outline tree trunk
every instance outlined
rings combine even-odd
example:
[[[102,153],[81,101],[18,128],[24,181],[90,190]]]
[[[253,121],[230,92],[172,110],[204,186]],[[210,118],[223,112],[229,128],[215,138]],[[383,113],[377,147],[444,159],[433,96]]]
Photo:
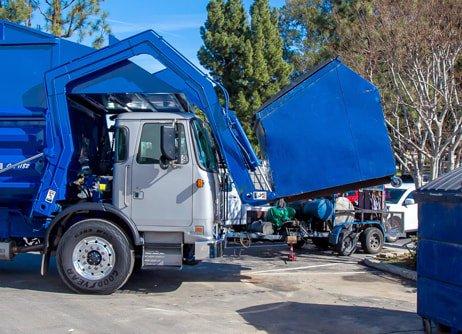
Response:
[[[62,28],[63,30],[62,23],[62,17],[61,0],[53,0],[51,11],[52,11],[51,16],[51,30],[52,34],[59,37],[62,36]]]

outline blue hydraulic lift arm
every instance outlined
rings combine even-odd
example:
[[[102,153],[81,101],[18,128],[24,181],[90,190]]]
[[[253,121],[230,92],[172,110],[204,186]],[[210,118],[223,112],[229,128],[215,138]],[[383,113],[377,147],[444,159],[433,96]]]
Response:
[[[48,103],[48,109],[46,119],[48,123],[46,136],[47,147],[44,152],[48,163],[33,208],[33,214],[48,216],[55,212],[59,211],[58,201],[66,198],[67,173],[74,150],[72,138],[72,132],[66,95],[72,92],[72,84],[97,77],[98,72],[116,65],[132,57],[143,54],[151,55],[185,81],[197,94],[202,104],[200,107],[207,117],[226,165],[244,202],[254,204],[274,198],[274,194],[266,191],[261,199],[256,199],[255,194],[262,194],[256,190],[249,172],[259,168],[260,162],[252,148],[235,114],[229,110],[227,105],[223,108],[215,91],[215,83],[154,31],[149,30],[126,39],[57,67],[47,72],[45,78]],[[220,86],[223,91],[226,100],[228,99],[226,90]]]

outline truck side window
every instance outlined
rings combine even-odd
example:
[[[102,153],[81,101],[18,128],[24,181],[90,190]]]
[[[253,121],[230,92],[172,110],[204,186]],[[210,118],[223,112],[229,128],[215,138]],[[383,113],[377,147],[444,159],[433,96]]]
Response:
[[[136,159],[139,164],[159,164],[162,153],[160,143],[161,127],[165,124],[161,123],[149,123],[143,125],[140,142]],[[177,129],[178,137],[176,142],[179,154],[178,164],[187,164],[189,160],[187,150],[185,132],[183,124],[178,124]]]
[[[128,132],[127,128],[123,127],[119,128],[117,128],[115,132],[115,162],[118,163],[123,162],[127,159],[128,155]]]
[[[209,171],[218,171],[218,164],[215,145],[212,137],[208,129],[203,125],[201,121],[194,119],[192,122],[192,127],[195,139],[197,158],[200,165],[205,169]]]

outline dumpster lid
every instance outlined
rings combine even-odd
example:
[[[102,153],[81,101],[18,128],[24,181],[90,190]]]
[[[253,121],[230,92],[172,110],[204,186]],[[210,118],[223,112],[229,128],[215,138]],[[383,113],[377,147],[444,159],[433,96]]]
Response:
[[[462,193],[462,167],[460,167],[430,182],[424,186],[419,189],[420,192],[451,192]]]
[[[418,202],[433,201],[439,201],[460,202],[462,197],[462,166],[430,182],[418,190],[415,197]]]

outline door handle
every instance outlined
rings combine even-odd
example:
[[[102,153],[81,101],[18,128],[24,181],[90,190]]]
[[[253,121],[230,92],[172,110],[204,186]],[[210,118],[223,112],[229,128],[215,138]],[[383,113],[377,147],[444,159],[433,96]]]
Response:
[[[144,197],[144,192],[142,191],[137,191],[133,192],[133,198],[136,199],[143,199]]]
[[[128,201],[127,203],[128,189],[128,173],[130,166],[131,165],[126,165],[125,167],[124,184],[124,204],[127,208],[129,205]]]

